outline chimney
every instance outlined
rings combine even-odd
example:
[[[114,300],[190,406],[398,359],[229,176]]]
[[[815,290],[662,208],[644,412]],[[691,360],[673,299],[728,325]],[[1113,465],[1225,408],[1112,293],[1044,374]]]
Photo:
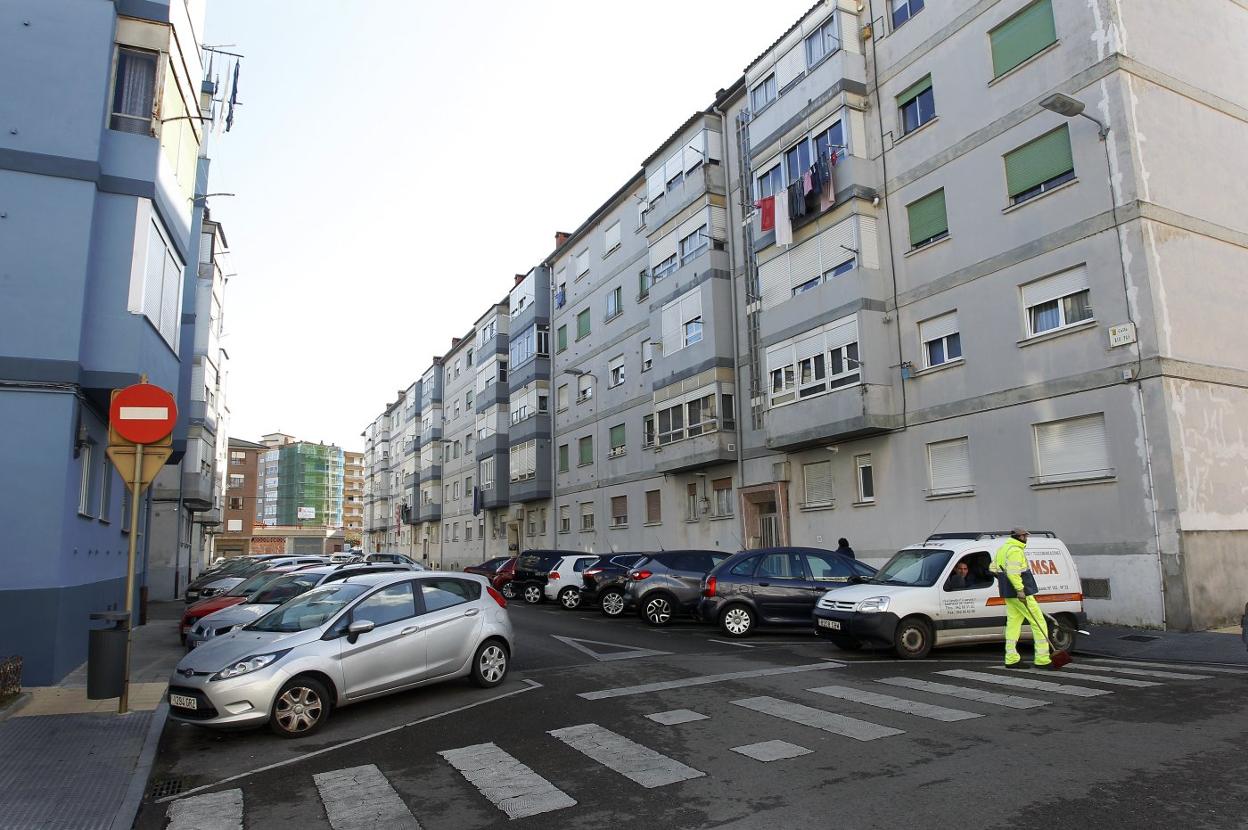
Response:
[[[514,286],[518,286],[524,280],[527,275],[523,274],[514,274]]]
[[[556,249],[562,246],[569,239],[570,235],[568,232],[556,231],[555,236],[555,245]]]
[[[462,338],[456,337],[452,337],[451,347],[452,349],[456,348],[462,341]]]

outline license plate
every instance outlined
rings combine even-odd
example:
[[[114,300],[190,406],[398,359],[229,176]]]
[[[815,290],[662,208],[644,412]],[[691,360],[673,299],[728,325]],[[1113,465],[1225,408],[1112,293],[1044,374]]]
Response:
[[[170,704],[173,706],[193,710],[197,710],[197,701],[195,697],[175,694],[170,694]]]
[[[818,626],[834,630],[841,630],[842,626],[841,621],[818,618]]]

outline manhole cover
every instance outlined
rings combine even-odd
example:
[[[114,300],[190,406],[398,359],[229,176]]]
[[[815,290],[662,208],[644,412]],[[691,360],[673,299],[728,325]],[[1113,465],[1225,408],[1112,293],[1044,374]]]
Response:
[[[1144,635],[1133,634],[1131,635],[1126,635],[1118,638],[1122,640],[1134,642],[1141,642],[1141,643],[1154,641],[1160,639],[1160,637]]]
[[[152,783],[149,792],[149,798],[154,799],[158,799],[174,795],[180,794],[184,787],[184,783],[183,779],[179,777],[160,779]]]

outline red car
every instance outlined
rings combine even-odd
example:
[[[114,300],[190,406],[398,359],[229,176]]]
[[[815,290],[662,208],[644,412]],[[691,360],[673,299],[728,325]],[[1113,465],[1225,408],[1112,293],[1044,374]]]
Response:
[[[508,599],[514,599],[514,592],[508,593],[511,589],[506,587],[510,582],[514,573],[515,557],[498,557],[479,564],[465,567],[463,571],[486,577],[494,588],[502,593]]]
[[[243,581],[228,592],[196,602],[187,607],[181,620],[179,632],[181,641],[185,644],[187,634],[199,619],[217,611],[241,603],[250,595],[285,573],[305,566],[282,567],[265,570],[255,574]]]

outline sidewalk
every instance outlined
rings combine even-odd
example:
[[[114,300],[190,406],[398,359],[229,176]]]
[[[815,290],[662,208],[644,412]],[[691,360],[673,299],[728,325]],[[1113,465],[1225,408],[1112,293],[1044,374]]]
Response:
[[[1145,660],[1183,662],[1200,662],[1248,667],[1248,653],[1237,626],[1212,631],[1192,632],[1164,631],[1103,625],[1088,626],[1092,636],[1079,638],[1076,651],[1081,654]]]
[[[167,711],[164,699],[167,678],[184,652],[179,643],[177,625],[185,605],[179,601],[149,604],[148,624],[134,629],[131,660],[130,713],[117,714],[118,699],[96,701],[86,699],[86,664],[68,675],[58,686],[26,688],[23,696],[0,717],[0,826],[17,830],[40,828],[130,830],[143,795]]]

